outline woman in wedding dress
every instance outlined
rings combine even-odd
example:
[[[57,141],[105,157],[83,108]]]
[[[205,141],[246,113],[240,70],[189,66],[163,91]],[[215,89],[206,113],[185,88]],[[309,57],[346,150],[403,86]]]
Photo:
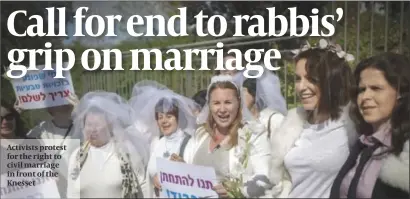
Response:
[[[165,86],[155,81],[149,80],[143,80],[136,83],[133,88],[131,98],[127,101],[133,111],[131,117],[133,122],[133,126],[140,132],[144,133],[144,137],[148,137],[150,144],[155,138],[154,134],[150,133],[149,130],[150,126],[149,126],[144,122],[142,122],[140,118],[144,118],[139,114],[144,113],[140,111],[145,105],[146,102],[150,101],[152,96],[156,95],[158,91],[164,91],[162,90],[172,91]]]
[[[69,172],[67,194],[67,198],[137,198],[150,197],[149,184],[149,180],[146,176],[145,163],[142,161],[148,157],[143,157],[146,150],[140,151],[140,146],[149,146],[142,140],[135,139],[137,132],[135,129],[130,129],[132,125],[129,116],[129,106],[121,100],[115,100],[115,94],[107,94],[106,97],[103,93],[93,92],[85,95],[80,101],[73,114],[75,133],[81,135],[84,141],[79,148],[74,151],[69,160]],[[118,95],[117,99],[121,99]]]
[[[156,162],[157,158],[171,159],[171,157],[176,155],[183,156],[187,142],[188,142],[196,128],[196,119],[191,108],[196,105],[193,100],[177,94],[172,91],[164,89],[158,91],[154,85],[152,89],[157,91],[149,94],[149,100],[140,100],[143,99],[148,99],[144,95],[149,93],[146,91],[137,97],[140,98],[139,104],[134,100],[134,108],[138,107],[139,113],[136,119],[148,127],[146,130],[153,135],[154,138],[151,145],[151,154],[148,166],[148,173],[153,182],[153,186],[155,189],[155,195],[158,196],[158,191],[161,187],[158,178],[158,174]]]
[[[139,148],[137,149],[141,154],[142,160],[145,166],[147,166],[149,158],[150,153],[149,148],[150,150],[150,138],[151,140],[150,134],[144,134],[144,132],[140,130],[138,124],[132,121],[136,121],[133,119],[136,113],[136,112],[128,102],[122,97],[116,93],[104,91],[94,91],[86,93],[88,94],[82,97],[84,102],[92,98],[97,96],[109,99],[116,103],[123,108],[124,112],[127,116],[123,118],[132,118],[127,120],[126,124],[126,131],[130,133],[128,135],[130,139],[129,141],[135,142],[134,146]],[[71,102],[76,108],[79,102],[77,96],[71,96],[77,98],[77,100],[71,100]]]
[[[266,127],[268,134],[267,132],[268,139],[275,132],[282,122],[287,112],[286,101],[282,94],[281,94],[279,78],[271,72],[266,70],[262,76],[258,78],[249,78],[244,81],[242,85],[243,89],[243,97],[245,101],[246,107],[252,114],[256,118]]]
[[[218,184],[213,187],[219,197],[223,198],[233,193],[236,188],[241,189],[240,193],[236,193],[235,197],[261,197],[267,195],[267,191],[272,187],[268,179],[271,158],[269,142],[266,138],[266,131],[262,124],[255,121],[249,112],[242,108],[244,103],[241,99],[241,89],[234,82],[232,76],[222,75],[213,77],[207,91],[207,103],[199,115],[197,122],[201,125],[197,130],[187,146],[184,158],[183,158],[186,163],[211,167],[215,168]],[[230,187],[228,181],[234,179],[239,179],[242,177],[244,180],[239,187]]]

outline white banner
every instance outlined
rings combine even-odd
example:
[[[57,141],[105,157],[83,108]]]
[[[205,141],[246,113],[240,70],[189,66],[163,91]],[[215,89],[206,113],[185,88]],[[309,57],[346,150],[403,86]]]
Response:
[[[10,178],[6,172],[5,174],[1,175],[1,194],[0,198],[16,198],[20,199],[27,198],[61,198],[55,181],[53,178],[45,177],[19,177],[15,176]],[[32,173],[36,176],[40,173],[44,173],[51,172],[51,169],[37,168],[29,168],[20,170],[19,169],[20,173],[26,173],[24,174]],[[13,173],[16,175],[16,172]]]
[[[66,98],[71,94],[69,93],[74,93],[74,89],[70,73],[69,71],[63,71],[63,75],[65,78],[58,79],[54,79],[55,71],[51,70],[40,70],[36,71],[27,71],[27,74],[23,78],[15,79],[11,79],[12,84],[16,95],[16,97],[19,101],[20,105],[23,109],[38,109],[57,106],[64,105],[69,103]],[[44,64],[40,66],[37,66],[38,70],[44,68]],[[68,63],[64,63],[64,68],[66,64]]]
[[[216,183],[216,176],[214,168],[207,167],[171,161],[161,158],[157,158],[157,168],[159,172],[159,179],[162,189],[160,195],[161,198],[205,198],[213,197],[217,198],[217,193],[211,189]]]

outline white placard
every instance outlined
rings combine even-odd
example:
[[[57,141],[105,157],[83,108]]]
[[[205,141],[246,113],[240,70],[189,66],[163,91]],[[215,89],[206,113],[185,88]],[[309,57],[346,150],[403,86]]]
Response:
[[[56,74],[54,70],[38,70],[36,71],[27,71],[27,73],[24,77],[17,79],[11,79],[12,84],[16,95],[16,97],[19,101],[20,105],[23,109],[38,109],[57,106],[69,104],[67,97],[71,94],[69,93],[74,93],[74,89],[71,76],[69,71],[63,71],[63,76],[66,78],[54,78],[55,74]],[[44,68],[44,65],[36,67],[40,69]],[[63,63],[64,67],[68,64],[67,63]]]
[[[161,158],[157,158],[157,163],[158,175],[162,190],[161,189],[160,196],[162,198],[204,198],[217,197],[217,193],[211,189],[216,183],[216,176],[214,168],[195,165],[176,162]]]

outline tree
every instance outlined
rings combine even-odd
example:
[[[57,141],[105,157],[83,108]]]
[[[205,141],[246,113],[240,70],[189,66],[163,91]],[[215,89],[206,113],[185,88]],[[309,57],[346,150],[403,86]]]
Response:
[[[18,10],[23,10],[27,11],[27,17],[21,14],[17,15],[15,19],[14,24],[16,31],[20,33],[25,31],[29,25],[35,24],[35,20],[28,20],[29,16],[34,15],[39,15],[43,17],[44,23],[44,30],[48,30],[48,24],[50,23],[47,19],[47,12],[46,8],[51,7],[66,7],[66,20],[71,20],[71,3],[61,1],[57,2],[35,1],[22,2],[18,1],[2,1],[1,4],[1,55],[2,59],[0,61],[2,66],[8,66],[10,63],[7,57],[9,51],[13,49],[40,49],[44,48],[45,42],[52,42],[54,48],[58,48],[61,44],[61,37],[17,37],[13,35],[9,32],[7,24],[10,14]],[[51,22],[57,24],[54,26],[58,31],[58,23],[60,23],[57,16],[55,19],[57,21]],[[1,67],[1,75],[5,72],[3,67]]]
[[[407,19],[410,17],[410,3],[408,2],[387,2],[389,6],[387,19],[386,16],[386,2],[361,2],[362,4],[360,11],[358,11],[358,2],[348,2],[348,7],[346,15],[336,28],[338,30],[334,36],[336,42],[346,47],[345,51],[347,51],[355,56],[356,63],[363,59],[382,52],[387,51],[400,53],[400,45],[402,48],[402,53],[408,56],[410,55],[409,41],[409,28]],[[403,25],[401,25],[401,17],[403,17]],[[403,4],[403,13],[401,13],[401,7]],[[361,22],[358,25],[358,15]],[[343,3],[339,4],[337,5],[343,7]],[[346,31],[346,42],[345,40],[345,29]],[[347,25],[345,28],[345,20]],[[386,28],[386,21],[388,26]]]
[[[62,1],[58,2],[34,1],[23,2],[17,1],[1,1],[1,8],[1,58],[0,62],[1,66],[1,98],[11,103],[13,103],[15,99],[13,88],[10,81],[3,76],[5,69],[3,66],[7,66],[11,63],[8,59],[8,52],[13,49],[43,49],[46,42],[52,42],[53,48],[57,48],[61,47],[61,42],[63,38],[59,37],[15,37],[8,31],[7,20],[11,13],[18,10],[23,10],[27,11],[27,16],[23,16],[22,14],[17,15],[14,24],[16,31],[20,33],[26,30],[28,26],[35,23],[35,20],[28,20],[29,16],[34,15],[41,15],[44,21],[44,30],[48,29],[49,20],[47,22],[47,12],[46,8],[51,7],[66,7],[66,20],[71,20],[71,3]],[[43,112],[39,110],[34,111],[24,111],[21,118],[26,122],[25,127],[30,128],[36,124],[36,121],[44,119],[47,115]],[[61,23],[57,16],[56,21],[51,22],[56,24],[54,27],[58,28],[58,23]],[[40,59],[36,59],[38,60],[37,64],[42,64]],[[27,63],[27,58],[22,63]]]

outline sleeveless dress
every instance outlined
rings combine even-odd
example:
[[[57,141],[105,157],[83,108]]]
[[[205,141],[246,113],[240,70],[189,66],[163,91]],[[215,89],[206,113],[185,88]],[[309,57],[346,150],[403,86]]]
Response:
[[[196,155],[193,160],[193,164],[198,165],[210,167],[213,167],[215,170],[217,178],[217,181],[220,182],[226,177],[226,175],[230,173],[229,168],[229,149],[221,147],[214,149],[216,150],[210,151],[209,148],[211,138],[212,137],[208,136],[201,146],[200,145]]]

